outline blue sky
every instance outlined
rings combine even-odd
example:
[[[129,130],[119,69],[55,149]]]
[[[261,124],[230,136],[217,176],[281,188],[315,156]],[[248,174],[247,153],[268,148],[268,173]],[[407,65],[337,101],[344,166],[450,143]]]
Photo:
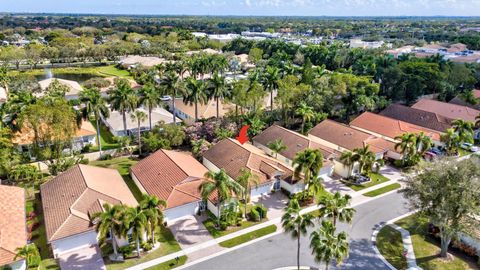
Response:
[[[453,16],[480,16],[480,0],[0,0],[0,12],[59,12],[82,13],[131,14],[213,15],[277,15],[330,16],[400,16],[404,15],[421,16],[432,16],[436,15]]]

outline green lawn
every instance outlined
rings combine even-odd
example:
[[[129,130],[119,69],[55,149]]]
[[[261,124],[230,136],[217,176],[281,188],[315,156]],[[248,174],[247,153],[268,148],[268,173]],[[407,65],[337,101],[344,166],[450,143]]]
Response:
[[[160,247],[157,249],[139,258],[128,259],[121,263],[113,263],[106,260],[106,266],[108,270],[118,270],[123,269],[158,258],[181,250],[181,249],[170,230],[168,228],[162,227],[157,233],[157,238],[160,242]],[[161,264],[154,267],[160,267],[151,269],[172,269],[164,267],[169,267],[170,262],[166,262],[166,264]],[[186,256],[185,259],[181,259],[186,261]]]
[[[343,181],[347,186],[356,191],[359,191],[364,189],[370,187],[389,181],[389,179],[382,175],[378,173],[373,173],[373,172],[368,174],[371,180],[370,182],[361,185],[357,185],[347,182],[349,181]]]
[[[139,201],[142,199],[142,192],[138,188],[132,179],[130,175],[129,168],[133,165],[139,161],[126,157],[120,157],[109,160],[103,160],[93,161],[89,163],[90,165],[102,167],[106,168],[110,168],[117,169],[123,178],[133,194],[135,198]]]
[[[419,214],[415,214],[396,222],[396,224],[406,229],[410,232],[417,262],[418,265],[425,270],[452,270],[475,269],[479,269],[474,259],[465,255],[466,254],[450,251],[453,256],[453,260],[450,261],[446,261],[438,257],[440,250],[440,241],[427,234],[428,222],[427,218]]]
[[[376,245],[380,252],[387,261],[399,270],[407,269],[407,263],[406,259],[403,255],[403,245],[402,240],[401,233],[389,226],[384,226],[380,231],[377,236]]]
[[[216,220],[208,219],[202,223],[204,224],[204,225],[211,235],[215,238],[221,237],[229,234],[261,223],[261,222],[246,221],[242,221],[240,226],[232,226],[227,229],[227,230],[223,231],[219,230],[215,227],[216,223]],[[264,222],[268,220],[268,219],[263,218],[262,222]]]
[[[362,195],[369,197],[374,197],[388,192],[399,188],[402,186],[398,183],[394,183],[372,191],[365,193]]]
[[[102,147],[102,151],[103,150],[115,149],[119,147],[119,145],[115,140],[114,136],[113,135],[107,127],[101,123],[100,124],[100,139]],[[98,151],[98,146],[93,146],[95,147],[91,147],[91,151]],[[91,123],[94,127],[96,130],[96,121],[92,120]]]
[[[185,256],[180,256],[178,262],[174,259],[157,265],[146,269],[149,270],[164,270],[173,269],[177,267],[181,266],[185,264],[187,260],[187,257]]]
[[[119,69],[114,66],[115,65],[111,65],[109,66],[105,66],[97,67],[96,69],[98,73],[107,76],[114,76],[126,78],[131,79],[133,79],[128,70]]]
[[[104,77],[109,77],[114,76],[126,78],[133,79],[129,72],[129,71],[116,68],[113,64],[109,66],[85,67],[78,67],[56,68],[52,69],[53,73],[62,74],[77,74],[79,75],[84,74],[93,76]],[[21,74],[26,75],[33,75],[35,76],[42,75],[46,72],[43,68],[41,69],[37,69],[22,71],[12,71],[10,76],[16,76]]]
[[[275,232],[278,228],[274,225],[271,225],[264,228],[256,230],[228,240],[227,240],[220,243],[218,244],[223,247],[230,248],[244,243],[255,239]]]

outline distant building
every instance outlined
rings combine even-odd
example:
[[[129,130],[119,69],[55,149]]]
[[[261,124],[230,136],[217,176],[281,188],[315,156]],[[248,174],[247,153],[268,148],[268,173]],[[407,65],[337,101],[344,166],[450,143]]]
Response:
[[[80,93],[83,89],[79,83],[75,81],[62,79],[53,78],[49,78],[49,79],[42,80],[38,82],[42,91],[46,91],[49,86],[50,86],[52,82],[57,81],[61,84],[67,86],[69,90],[66,94],[65,92],[65,98],[68,100],[78,99]],[[38,97],[42,96],[46,93],[42,92],[42,93],[36,94],[34,94]]]
[[[186,122],[193,122],[195,118],[195,105],[184,102],[182,98],[177,98],[175,104],[175,111],[172,111],[173,109],[172,102],[169,103],[169,108],[175,115]],[[212,99],[205,104],[197,104],[198,115],[198,119],[207,119],[212,117],[216,117],[216,100]],[[219,117],[223,117],[226,114],[234,109],[233,105],[222,102],[224,101],[219,101]]]
[[[124,68],[127,69],[133,68],[140,64],[141,66],[148,67],[152,67],[166,62],[166,60],[162,58],[156,57],[149,57],[145,56],[131,55],[133,56],[129,56],[122,59],[119,64]]]
[[[225,43],[229,42],[235,39],[240,37],[240,35],[236,34],[211,34],[207,37],[211,40],[220,42]]]
[[[351,39],[349,43],[350,44],[350,48],[356,48],[371,49],[375,49],[383,47],[381,46],[386,46],[387,48],[391,48],[393,44],[389,43],[385,43],[384,41],[364,41],[360,39]]]

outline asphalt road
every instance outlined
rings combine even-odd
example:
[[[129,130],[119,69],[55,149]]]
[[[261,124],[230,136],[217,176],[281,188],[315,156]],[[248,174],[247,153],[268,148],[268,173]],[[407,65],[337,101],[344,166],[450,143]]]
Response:
[[[380,259],[376,257],[371,244],[371,236],[375,225],[381,222],[389,220],[409,212],[407,201],[398,193],[391,194],[355,207],[357,211],[351,225],[339,224],[339,230],[344,230],[348,232],[350,240],[350,251],[348,259],[340,266],[336,269],[388,269]],[[288,235],[283,233],[271,237],[264,240],[196,264],[186,269],[193,270],[244,270],[248,269],[263,270],[267,270],[296,265],[296,242]],[[310,252],[308,236],[301,238],[301,265],[324,269],[324,265],[319,264],[315,262]]]

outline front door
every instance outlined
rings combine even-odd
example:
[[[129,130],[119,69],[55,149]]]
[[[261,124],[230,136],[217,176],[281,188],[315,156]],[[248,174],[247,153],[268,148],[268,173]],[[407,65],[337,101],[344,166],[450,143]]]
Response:
[[[281,188],[280,180],[276,180],[274,183],[273,189],[276,190],[280,190]]]
[[[199,202],[199,210],[202,212],[206,211],[207,207],[207,202],[204,200],[203,200]]]

